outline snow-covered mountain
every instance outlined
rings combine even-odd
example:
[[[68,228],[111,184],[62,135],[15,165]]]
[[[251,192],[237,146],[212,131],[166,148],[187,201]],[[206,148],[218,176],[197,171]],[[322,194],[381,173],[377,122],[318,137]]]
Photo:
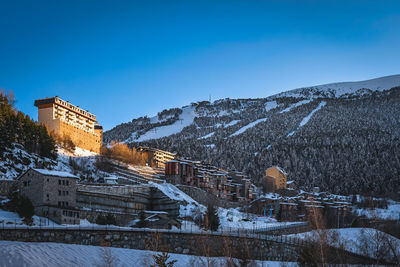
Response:
[[[153,117],[141,117],[115,127],[111,130],[104,133],[104,141],[109,142],[113,140],[125,142],[135,146],[145,145],[176,152],[184,156],[199,160],[211,160],[214,164],[223,168],[230,168],[246,172],[256,183],[263,176],[264,170],[272,165],[279,165],[287,170],[291,179],[295,179],[305,189],[315,186],[338,193],[351,193],[357,190],[378,194],[399,190],[400,150],[400,74],[365,81],[328,84],[292,90],[265,98],[249,99],[222,99],[210,103],[206,101],[194,103],[184,107],[165,110]]]
[[[363,81],[349,82],[343,82],[326,84],[295,89],[275,95],[274,97],[304,97],[308,98],[312,97],[316,98],[331,97],[343,97],[356,96],[363,95],[367,93],[377,92],[381,92],[392,88],[400,85],[400,75],[393,75]]]

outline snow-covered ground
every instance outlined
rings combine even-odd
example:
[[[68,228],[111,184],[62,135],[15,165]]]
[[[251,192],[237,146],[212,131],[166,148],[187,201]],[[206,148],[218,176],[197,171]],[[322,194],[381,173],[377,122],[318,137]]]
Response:
[[[303,97],[307,96],[303,93],[306,91],[327,93],[332,92],[336,98],[348,94],[352,94],[356,93],[359,89],[369,89],[373,91],[380,91],[387,90],[400,85],[400,75],[393,75],[362,81],[350,82],[346,82],[332,83],[320,85],[301,88],[292,90],[275,95],[272,97]],[[317,96],[314,95],[313,97],[317,97],[322,94],[317,94]]]
[[[152,139],[156,139],[172,135],[180,132],[186,127],[192,124],[194,120],[195,116],[195,107],[191,106],[190,107],[186,107],[182,108],[182,112],[180,115],[178,120],[174,123],[170,125],[167,125],[154,128],[142,135],[137,139],[133,138],[134,142],[140,142]]]
[[[228,209],[222,208],[218,208],[218,213],[220,220],[220,224],[219,231],[235,231],[239,229],[253,230],[255,229],[280,226],[291,224],[295,224],[298,222],[278,222],[272,218],[265,218],[257,216],[253,214],[241,212],[238,208],[234,209],[232,208]],[[205,214],[207,208],[196,201],[173,185],[166,183],[162,184],[150,183],[156,187],[170,198],[181,202],[180,209],[180,217],[183,218],[190,217],[194,219]],[[197,230],[199,229],[189,223],[188,223],[182,228],[188,230]]]
[[[0,241],[0,266],[5,267],[13,267],[18,266],[25,267],[52,267],[57,266],[61,267],[102,266],[107,266],[107,259],[111,260],[113,266],[149,266],[154,263],[152,256],[160,253],[146,250],[139,250],[119,248],[108,248],[96,246],[52,243],[35,243],[8,241]],[[210,258],[181,254],[175,254],[171,253],[169,260],[177,260],[174,267],[183,267],[190,266],[194,267],[201,266],[207,266],[210,262],[212,266],[226,266],[227,258]],[[255,261],[253,266],[281,266],[281,262],[267,261]],[[285,263],[285,266],[297,266],[297,263]]]
[[[368,218],[373,218],[389,220],[400,220],[400,203],[398,202],[393,201],[389,200],[388,203],[388,208],[386,209],[376,208],[372,210],[372,209],[357,208],[353,208],[353,211],[359,216],[365,216]]]
[[[238,209],[232,209],[219,208],[218,213],[220,221],[220,226],[219,230],[224,231],[230,231],[230,230],[234,231],[239,229],[252,230],[263,228],[274,227],[280,226],[297,224],[299,222],[279,222],[273,218],[268,218],[254,215],[254,214],[240,212]]]
[[[265,108],[266,112],[268,112],[273,109],[277,108],[278,106],[277,102],[274,99],[273,101],[269,101],[265,103]]]
[[[242,127],[238,130],[229,136],[230,137],[232,137],[240,134],[244,132],[248,129],[251,128],[260,123],[263,122],[267,121],[268,118],[261,118],[263,119],[259,119],[246,125]]]
[[[19,215],[15,212],[11,212],[0,209],[0,227],[17,226],[15,225],[25,226],[25,223],[23,222],[23,218],[19,217]],[[32,216],[33,221],[32,225],[35,226],[48,226],[53,227],[60,226],[47,218],[36,216]]]
[[[319,236],[325,231],[328,244],[334,246],[339,247],[352,252],[374,258],[376,258],[378,251],[386,250],[387,248],[392,247],[399,258],[400,252],[400,240],[390,235],[371,228],[341,228],[337,229],[321,230],[320,234],[315,230],[310,232],[288,235],[288,236],[300,238],[308,240],[316,241],[320,240]],[[385,256],[389,259],[393,256],[393,252],[388,250]]]

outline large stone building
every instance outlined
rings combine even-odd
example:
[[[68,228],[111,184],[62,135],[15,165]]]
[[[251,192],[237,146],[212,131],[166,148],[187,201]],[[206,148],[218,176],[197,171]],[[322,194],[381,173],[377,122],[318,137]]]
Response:
[[[36,215],[48,218],[60,224],[79,224],[79,211],[76,207],[76,196],[77,186],[76,184],[78,177],[66,172],[57,171],[42,169],[36,169],[30,168],[17,178],[17,182],[20,194],[29,198],[33,204]]]
[[[96,116],[78,107],[73,105],[67,101],[65,101],[56,96],[56,97],[35,100],[34,104],[38,109],[38,122],[45,125],[47,127],[48,131],[60,136],[68,136],[76,146],[88,150],[99,153],[102,145],[102,134],[103,130],[101,126],[97,124]]]

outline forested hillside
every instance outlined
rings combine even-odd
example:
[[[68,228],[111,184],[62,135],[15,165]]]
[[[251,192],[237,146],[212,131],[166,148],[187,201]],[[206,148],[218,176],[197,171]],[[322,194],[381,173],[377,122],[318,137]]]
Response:
[[[0,155],[3,159],[4,153],[7,149],[11,149],[15,143],[21,144],[28,153],[35,153],[41,156],[56,159],[56,153],[54,140],[49,135],[45,127],[37,124],[27,115],[20,111],[17,111],[14,105],[15,103],[15,99],[12,93],[7,94],[3,91],[0,91]]]
[[[336,90],[317,90],[313,87],[309,90],[295,91],[261,99],[230,99],[218,100],[213,103],[205,102],[193,103],[189,106],[178,109],[171,110],[167,121],[161,115],[151,118],[141,118],[126,124],[120,125],[105,134],[105,141],[114,140],[124,141],[134,146],[144,145],[176,152],[183,156],[198,160],[209,160],[214,164],[223,168],[240,170],[248,174],[255,183],[259,182],[266,168],[276,164],[282,167],[289,173],[289,179],[294,179],[301,188],[308,189],[317,185],[323,190],[344,194],[358,193],[380,195],[394,195],[399,192],[400,162],[400,87],[374,89],[364,88],[352,88],[352,90],[342,90],[339,95]],[[187,126],[180,130],[182,124]]]

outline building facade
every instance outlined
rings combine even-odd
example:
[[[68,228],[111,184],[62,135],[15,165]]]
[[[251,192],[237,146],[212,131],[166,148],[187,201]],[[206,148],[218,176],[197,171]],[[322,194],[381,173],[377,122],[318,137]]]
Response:
[[[52,132],[61,137],[69,137],[77,147],[99,153],[102,145],[102,137],[103,131],[102,126],[98,125],[96,118],[96,116],[68,102],[63,100],[56,96],[56,97],[35,100],[34,104],[38,109],[38,122],[46,126],[46,127],[50,133]]]
[[[20,194],[29,198],[33,204],[36,215],[48,218],[59,224],[79,224],[79,211],[76,207],[76,194],[77,186],[76,184],[78,177],[66,172],[55,171],[43,169],[35,169],[31,168],[17,178],[17,182]]]
[[[165,162],[170,161],[175,159],[177,155],[174,153],[158,149],[147,147],[139,147],[139,151],[143,154],[145,154],[145,158],[147,158],[147,164],[152,167],[163,168],[165,168]]]
[[[273,166],[266,170],[264,180],[265,178],[266,183],[270,184],[273,189],[272,191],[278,190],[281,189],[286,189],[287,187],[287,174],[284,170],[277,166]]]
[[[240,172],[234,171],[226,171],[210,164],[205,164],[198,161],[194,161],[183,159],[177,159],[165,162],[165,175],[167,183],[195,186],[220,198],[232,201],[247,201],[253,198],[253,188],[250,181],[247,176]]]

